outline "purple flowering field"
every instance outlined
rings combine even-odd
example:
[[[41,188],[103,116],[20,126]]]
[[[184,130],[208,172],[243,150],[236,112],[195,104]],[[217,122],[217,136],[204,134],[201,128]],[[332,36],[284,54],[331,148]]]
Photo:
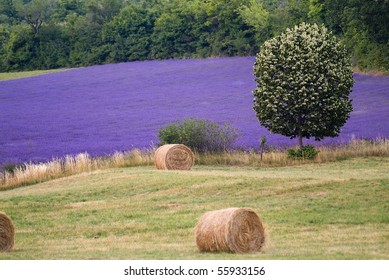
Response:
[[[270,146],[293,146],[297,144],[297,140],[270,133],[260,125],[252,108],[253,99],[252,92],[255,86],[253,73],[254,57],[236,57],[234,58],[218,58],[133,62],[82,68],[40,76],[0,82],[0,164],[11,163],[48,161],[55,157],[86,152],[94,156],[111,154],[117,151],[155,147],[158,142],[157,133],[158,129],[176,120],[192,117],[205,119],[221,124],[227,122],[240,131],[241,136],[236,143],[237,148],[255,148],[259,146],[259,137],[266,135]],[[320,143],[348,142],[352,137],[365,138],[389,137],[389,76],[377,77],[359,74],[355,74],[355,86],[351,94],[354,110],[339,137],[326,139]],[[304,142],[314,144],[314,140]]]

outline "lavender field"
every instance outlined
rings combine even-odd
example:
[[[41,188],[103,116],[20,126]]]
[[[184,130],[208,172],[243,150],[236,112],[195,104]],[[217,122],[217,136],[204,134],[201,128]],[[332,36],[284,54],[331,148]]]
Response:
[[[157,130],[175,120],[192,117],[210,120],[220,124],[227,122],[240,130],[241,136],[235,146],[244,149],[259,147],[259,137],[266,135],[270,146],[293,146],[297,144],[297,140],[270,133],[260,125],[252,108],[252,91],[255,86],[253,72],[254,57],[236,57],[234,58],[222,58],[134,62],[83,68],[22,79],[0,82],[0,164],[47,161],[55,157],[86,152],[94,156],[111,154],[117,151],[127,151],[135,148],[146,149],[158,145]],[[355,74],[355,86],[351,94],[354,110],[339,137],[326,139],[316,144],[327,144],[337,142],[346,142],[353,138],[366,138],[389,137],[389,76],[377,77],[359,74]],[[314,140],[305,142],[315,144]]]

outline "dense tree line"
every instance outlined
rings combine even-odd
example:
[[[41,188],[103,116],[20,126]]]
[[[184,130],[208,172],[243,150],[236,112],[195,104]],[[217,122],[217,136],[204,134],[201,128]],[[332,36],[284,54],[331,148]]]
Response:
[[[264,41],[301,22],[322,23],[343,40],[354,58],[354,65],[366,70],[389,70],[389,0],[199,0],[0,0],[0,72],[11,71],[80,66],[127,61],[155,59],[221,56],[239,56],[256,54]]]

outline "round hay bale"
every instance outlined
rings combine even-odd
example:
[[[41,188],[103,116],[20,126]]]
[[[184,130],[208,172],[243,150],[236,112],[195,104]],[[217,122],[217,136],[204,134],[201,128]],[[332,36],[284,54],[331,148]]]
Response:
[[[0,251],[9,251],[13,249],[14,243],[15,234],[14,227],[12,221],[5,213],[1,212],[0,213]]]
[[[264,228],[260,219],[256,213],[253,210],[245,208],[228,208],[205,213],[200,219],[195,230],[197,248],[202,252],[223,252],[238,253],[259,252],[263,247],[265,240]]]
[[[156,150],[155,155],[155,165],[157,169],[174,170],[190,170],[194,163],[194,155],[190,148],[182,144],[168,144],[160,147]]]

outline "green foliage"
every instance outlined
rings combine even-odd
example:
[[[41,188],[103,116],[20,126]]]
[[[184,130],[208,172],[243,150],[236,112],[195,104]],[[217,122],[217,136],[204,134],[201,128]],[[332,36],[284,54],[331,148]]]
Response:
[[[8,41],[3,44],[4,52],[4,58],[3,67],[8,71],[13,71],[21,69],[28,69],[30,63],[33,58],[34,46],[35,44],[34,37],[31,33],[29,27],[25,25],[17,25],[11,29]]]
[[[263,2],[256,0],[249,0],[247,4],[242,4],[236,11],[241,17],[243,21],[246,25],[251,28],[248,29],[250,33],[252,28],[254,30],[253,39],[253,44],[256,46],[260,46],[266,39],[270,38],[270,32],[269,32],[271,28],[270,23],[270,13],[266,9]]]
[[[237,11],[242,17],[244,22],[249,25],[254,27],[255,28],[257,32],[261,32],[262,29],[267,26],[268,22],[269,14],[269,12],[265,10],[265,9],[262,2],[259,2],[255,0],[250,0],[248,5],[243,5],[239,7]]]
[[[324,7],[323,0],[309,0],[309,9],[308,16],[316,21],[317,21],[321,22],[322,20],[321,15]]]
[[[287,152],[287,157],[291,159],[314,159],[317,155],[320,152],[316,150],[315,147],[308,145],[307,145],[301,148],[296,148],[288,149]]]
[[[66,18],[70,15],[85,15],[86,11],[86,7],[87,1],[81,0],[57,0],[56,4],[56,8],[53,14],[52,19],[56,22],[67,22]]]
[[[7,172],[12,175],[14,174],[16,170],[24,170],[25,168],[26,167],[22,164],[16,164],[10,163],[8,164],[4,164],[0,170],[2,172]]]
[[[19,20],[18,15],[18,10],[17,12],[15,1],[11,0],[0,0],[0,23],[16,24]]]
[[[116,15],[117,15],[124,6],[126,1],[118,0],[88,0],[86,6],[86,16],[88,20],[95,23],[100,26],[102,26],[106,23],[110,21]]]
[[[38,34],[43,24],[50,20],[55,8],[56,2],[55,0],[32,0],[22,4],[20,3],[17,8],[18,14],[31,28],[33,33]]]
[[[107,59],[108,62],[115,62],[139,60],[143,60],[149,57],[151,40],[151,35],[153,30],[154,20],[154,15],[148,10],[136,4],[131,4],[120,11],[119,15],[115,16],[113,20],[104,25],[102,33],[104,44],[109,51],[109,56]]]
[[[389,21],[389,0],[368,1],[362,0],[189,0],[49,0],[0,0],[0,24],[7,27],[8,34],[5,38],[0,33],[0,71],[35,69],[46,69],[50,67],[69,67],[137,60],[218,56],[255,55],[266,40],[280,34],[286,29],[303,22],[322,23],[343,40],[353,57],[354,65],[363,70],[379,70],[385,72],[389,72],[389,57],[388,48],[389,32],[387,24],[381,24]],[[29,35],[19,33],[25,26],[29,26]],[[16,37],[20,43],[19,47],[10,48],[15,42]],[[40,33],[52,34],[45,39]],[[54,51],[54,56],[48,53]]]
[[[170,58],[191,57],[196,52],[196,48],[198,41],[197,26],[198,24],[196,16],[195,9],[201,9],[201,7],[193,6],[197,4],[195,1],[184,2],[180,1],[174,1],[168,4],[165,9],[156,20],[153,31],[152,42],[153,46],[152,47],[151,57],[159,59],[162,58]]]
[[[352,109],[351,101],[348,97],[353,85],[353,80],[349,57],[345,49],[333,35],[323,26],[311,25],[303,23],[291,29],[287,29],[283,34],[265,42],[261,50],[257,55],[254,70],[257,86],[254,91],[254,109],[261,124],[272,132],[293,138],[298,137],[300,147],[304,146],[301,139],[313,137],[317,140],[337,136],[341,128],[347,120]]]
[[[309,0],[289,0],[285,1],[277,0],[267,0],[263,2],[265,7],[269,12],[269,27],[267,31],[266,38],[263,42],[270,38],[278,35],[283,32],[287,28],[292,27],[303,22],[310,22],[309,13]]]
[[[243,6],[249,5],[249,0],[209,0],[208,18],[208,22],[211,35],[208,41],[210,43],[211,51],[211,55],[221,56],[244,55],[255,54],[258,50],[258,46],[256,46],[255,37],[256,32],[254,28],[246,23],[239,11]]]
[[[385,72],[389,70],[389,28],[388,24],[382,24],[385,22],[389,22],[389,1],[380,0],[373,3],[369,1],[349,0],[349,6],[344,8],[342,15],[343,17],[342,23],[347,19],[348,24],[343,29],[343,33],[347,47],[352,51],[354,59],[354,64],[363,70],[376,70]]]
[[[74,14],[70,14],[67,18],[67,24],[65,27],[66,36],[68,37],[69,51],[69,57],[68,61],[71,66],[81,66],[86,65],[97,64],[97,61],[101,61],[100,63],[104,62],[106,57],[102,56],[103,52],[101,48],[100,30],[102,27],[95,23],[90,21],[85,17]],[[97,50],[99,50],[99,55],[92,55]]]
[[[353,56],[354,65],[363,70],[376,70],[385,72],[389,72],[389,53],[388,49],[389,39],[389,25],[384,23],[389,22],[389,1],[385,0],[368,1],[362,0],[346,0],[342,1],[334,0],[315,0],[320,2],[321,7],[318,15],[326,25],[338,35],[342,37],[343,40]]]
[[[207,120],[202,120],[192,118],[186,119],[181,122],[175,122],[162,128],[158,132],[158,136],[160,140],[160,145],[169,144],[183,144],[198,152],[217,152],[227,150],[231,147],[238,136],[238,131],[226,123],[222,126],[220,126]]]

